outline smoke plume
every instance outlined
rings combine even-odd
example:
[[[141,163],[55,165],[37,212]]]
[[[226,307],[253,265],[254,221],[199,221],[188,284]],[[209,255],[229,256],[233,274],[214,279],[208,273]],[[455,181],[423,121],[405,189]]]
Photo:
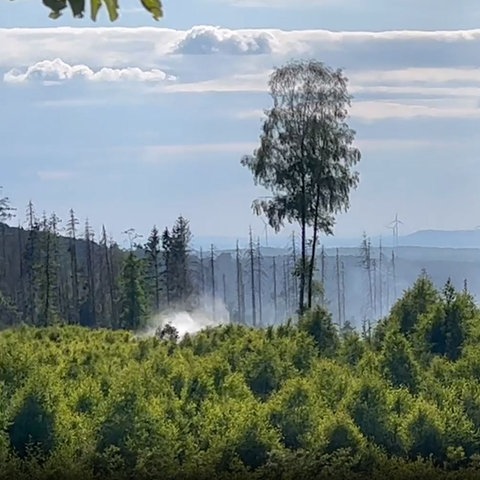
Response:
[[[214,305],[210,299],[206,299],[202,302],[200,307],[191,311],[187,311],[181,308],[172,308],[154,315],[148,322],[148,328],[137,335],[140,337],[149,337],[153,336],[160,330],[169,325],[176,329],[181,340],[186,334],[193,335],[208,327],[214,327],[230,323],[230,315],[225,305],[220,301],[215,301]]]

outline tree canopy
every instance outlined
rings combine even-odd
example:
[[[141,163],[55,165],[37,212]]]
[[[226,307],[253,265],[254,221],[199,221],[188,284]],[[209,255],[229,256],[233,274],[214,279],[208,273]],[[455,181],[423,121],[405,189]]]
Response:
[[[404,296],[382,325],[386,333],[378,345],[346,328],[339,332],[325,309],[312,309],[301,321],[263,330],[232,324],[208,329],[183,338],[168,324],[152,338],[137,337],[130,332],[72,326],[21,327],[0,332],[0,478],[37,479],[66,478],[127,480],[132,478],[197,479],[348,479],[414,478],[477,479],[480,419],[479,330],[480,311],[467,292],[456,292],[449,281],[424,313],[413,311],[409,299],[418,297],[429,278],[422,277]],[[406,313],[413,315],[410,331],[402,332],[398,319]],[[461,340],[451,332],[463,331]]]
[[[360,151],[353,146],[355,133],[346,122],[351,98],[347,89],[347,80],[341,70],[334,70],[318,61],[292,61],[274,71],[270,78],[269,84],[273,107],[267,111],[259,146],[252,155],[243,157],[241,163],[252,171],[255,182],[271,191],[273,195],[267,199],[257,199],[253,205],[256,214],[265,214],[271,227],[278,231],[286,221],[299,223],[301,230],[301,256],[298,271],[299,281],[299,314],[305,310],[305,293],[307,293],[307,308],[311,308],[313,302],[314,276],[316,247],[319,233],[331,234],[336,214],[349,208],[349,192],[358,185],[358,173],[352,169],[360,159]],[[307,254],[307,230],[310,226],[312,230],[310,259]]]

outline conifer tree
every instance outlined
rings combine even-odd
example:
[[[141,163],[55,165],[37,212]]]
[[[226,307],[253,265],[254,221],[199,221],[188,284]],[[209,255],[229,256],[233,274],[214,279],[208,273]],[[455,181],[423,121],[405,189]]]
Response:
[[[105,226],[103,224],[102,229],[102,236],[100,242],[103,252],[103,261],[106,277],[107,287],[110,315],[110,326],[114,327],[118,325],[118,316],[116,306],[116,299],[115,278],[113,266],[114,262],[112,252],[113,248],[113,244],[108,242]]]
[[[120,325],[122,328],[135,331],[145,326],[147,312],[145,290],[143,282],[144,274],[142,261],[135,256],[134,252],[131,249],[125,260],[120,281]]]
[[[35,214],[33,203],[30,200],[27,207],[27,218],[28,234],[24,254],[24,266],[26,274],[26,303],[24,309],[25,316],[32,325],[37,325],[38,313],[38,266],[40,259],[40,244],[39,240],[40,224]]]
[[[148,239],[145,249],[147,256],[148,273],[147,277],[152,288],[149,290],[153,291],[154,308],[157,313],[160,309],[160,270],[161,248],[161,241],[158,229],[154,226]]]
[[[168,227],[166,227],[163,232],[162,237],[162,242],[163,262],[164,266],[163,277],[164,288],[167,306],[170,307],[171,305],[172,274],[172,257],[171,253],[172,243],[171,236]]]
[[[189,256],[190,252],[190,244],[192,237],[190,230],[189,223],[184,217],[180,216],[177,220],[172,229],[170,239],[170,264],[172,287],[172,291],[173,301],[184,308],[188,306],[188,302],[192,300],[194,290],[192,281]]]
[[[52,324],[58,312],[58,271],[59,267],[58,258],[58,237],[57,226],[60,220],[54,213],[49,219],[44,211],[42,219],[38,227],[39,241],[38,261],[33,266],[38,284],[38,323],[43,326]]]
[[[96,324],[96,287],[94,261],[93,242],[94,234],[87,219],[85,223],[84,242],[85,247],[86,269],[86,277],[84,285],[85,294],[81,308],[80,321],[82,325],[95,326]]]
[[[77,229],[79,222],[75,215],[74,210],[70,208],[70,216],[67,225],[67,232],[69,236],[69,243],[68,250],[70,258],[70,267],[71,289],[71,311],[70,315],[72,323],[79,323],[79,290],[78,267],[77,244]]]

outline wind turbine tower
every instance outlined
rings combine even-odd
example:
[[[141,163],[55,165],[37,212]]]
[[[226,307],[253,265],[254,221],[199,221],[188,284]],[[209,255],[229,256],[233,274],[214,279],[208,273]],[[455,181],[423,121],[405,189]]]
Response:
[[[403,225],[403,223],[398,217],[398,213],[396,213],[395,216],[394,220],[390,223],[389,228],[393,229],[394,245],[396,247],[398,247],[399,241],[399,225]]]

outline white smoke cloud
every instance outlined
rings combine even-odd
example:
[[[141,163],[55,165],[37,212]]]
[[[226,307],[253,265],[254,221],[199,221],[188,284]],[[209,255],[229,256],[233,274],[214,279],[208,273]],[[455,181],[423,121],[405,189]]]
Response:
[[[179,339],[182,339],[186,334],[193,335],[209,327],[214,327],[230,323],[230,315],[225,305],[220,301],[216,299],[214,308],[211,299],[205,299],[202,303],[201,307],[189,312],[181,309],[172,309],[169,311],[162,312],[152,317],[149,322],[149,326],[145,331],[139,332],[138,337],[150,337],[155,335],[158,330],[168,325],[174,327],[177,331],[179,335]]]
[[[157,82],[172,81],[176,78],[158,69],[144,70],[137,67],[119,68],[111,68],[105,67],[95,71],[83,64],[75,65],[71,65],[63,61],[59,58],[52,60],[44,60],[36,63],[30,66],[23,72],[17,69],[12,69],[4,74],[4,82],[11,83],[21,83],[31,81],[41,81],[45,83],[55,83],[80,79],[98,82]]]

